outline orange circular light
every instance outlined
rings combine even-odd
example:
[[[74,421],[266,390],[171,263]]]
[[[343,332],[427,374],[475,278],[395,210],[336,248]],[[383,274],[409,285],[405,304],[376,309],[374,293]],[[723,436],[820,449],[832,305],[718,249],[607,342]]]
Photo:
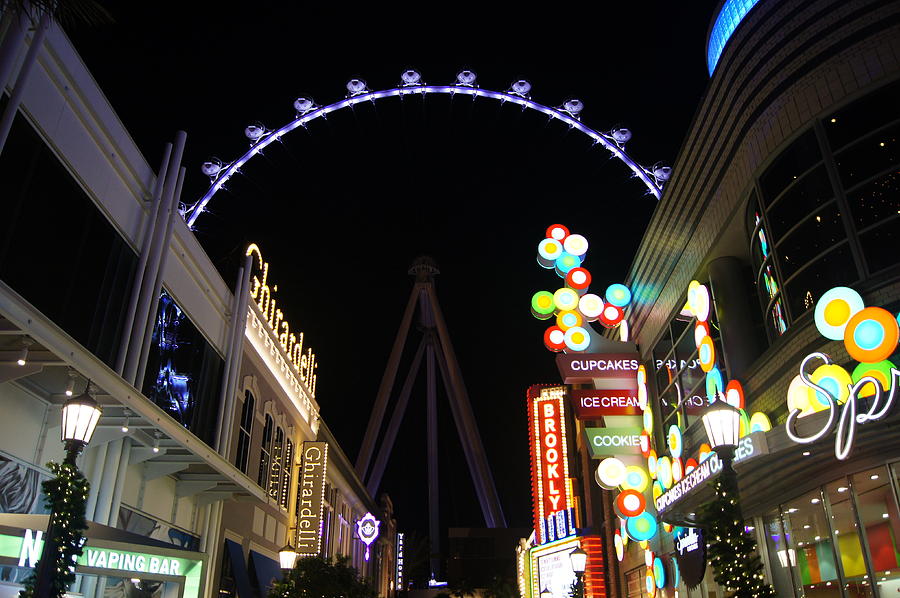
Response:
[[[698,347],[698,358],[701,368],[705,372],[709,372],[714,368],[716,357],[714,343],[710,336],[705,336],[701,341]]]
[[[634,517],[639,515],[645,511],[646,507],[646,501],[643,494],[634,490],[623,490],[616,498],[615,502],[619,512],[626,517]]]
[[[707,322],[697,322],[694,333],[695,346],[699,348],[701,342],[704,337],[710,336],[710,328]]]
[[[869,307],[861,310],[851,317],[844,332],[844,344],[851,357],[860,362],[869,363],[876,363],[888,359],[896,349],[900,335],[900,327],[896,318],[888,311],[878,307]]]

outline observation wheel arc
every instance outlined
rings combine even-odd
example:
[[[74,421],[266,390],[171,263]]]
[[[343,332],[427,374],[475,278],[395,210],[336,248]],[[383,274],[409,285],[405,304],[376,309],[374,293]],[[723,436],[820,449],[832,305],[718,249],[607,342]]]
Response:
[[[584,124],[572,113],[562,108],[553,108],[532,100],[528,96],[510,91],[500,92],[465,84],[445,85],[415,84],[375,91],[353,93],[343,99],[324,106],[318,106],[304,113],[300,113],[291,121],[277,129],[266,132],[253,142],[247,152],[232,162],[224,165],[211,178],[210,186],[203,196],[193,204],[184,208],[183,217],[191,229],[214,195],[221,190],[229,179],[240,172],[241,167],[275,141],[280,141],[282,137],[320,117],[325,118],[328,114],[366,102],[392,97],[397,97],[434,94],[467,95],[474,99],[480,97],[513,103],[556,119],[579,131],[593,140],[594,145],[601,145],[632,170],[633,175],[641,180],[651,194],[660,199],[662,192],[662,184],[668,177],[668,168],[664,177],[660,177],[631,158],[624,149],[624,144],[618,142],[609,134],[598,131]]]

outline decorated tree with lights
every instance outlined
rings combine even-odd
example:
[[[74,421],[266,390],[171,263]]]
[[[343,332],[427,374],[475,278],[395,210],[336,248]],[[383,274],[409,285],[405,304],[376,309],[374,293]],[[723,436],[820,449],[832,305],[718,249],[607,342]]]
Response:
[[[267,598],[375,598],[377,594],[365,578],[360,577],[358,571],[349,564],[349,557],[339,555],[334,561],[317,556],[298,559],[294,568],[282,579],[273,583]]]
[[[89,487],[89,483],[73,462],[67,460],[61,464],[53,462],[48,463],[48,467],[55,477],[43,482],[44,504],[50,511],[50,527],[52,531],[45,540],[54,544],[49,551],[43,551],[41,559],[35,564],[33,572],[23,583],[25,587],[19,594],[20,598],[33,598],[35,594],[35,586],[39,572],[49,577],[49,595],[53,598],[61,598],[67,591],[69,586],[75,579],[74,562],[82,553],[84,538],[83,534],[87,526],[85,514]],[[45,564],[40,563],[45,554],[55,555],[52,561]]]
[[[714,580],[727,590],[732,598],[767,598],[776,596],[774,589],[765,581],[762,563],[757,553],[756,541],[745,530],[738,495],[737,480],[732,469],[729,476],[730,464],[727,464],[721,475],[711,483],[715,493],[715,499],[706,505],[701,512],[701,517],[707,531],[707,555],[715,573]]]

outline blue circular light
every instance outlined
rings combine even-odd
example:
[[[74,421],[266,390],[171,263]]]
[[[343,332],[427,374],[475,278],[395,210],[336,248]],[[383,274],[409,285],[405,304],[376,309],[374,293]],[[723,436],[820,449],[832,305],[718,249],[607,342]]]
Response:
[[[618,307],[625,307],[631,302],[631,291],[624,285],[616,283],[609,286],[606,291],[605,297],[607,302]]]
[[[717,367],[713,367],[706,375],[706,393],[709,401],[714,400],[715,396],[724,392],[724,385],[721,373]]]
[[[859,347],[865,350],[873,350],[879,346],[883,341],[885,336],[885,331],[883,326],[878,322],[874,320],[865,320],[857,326],[853,333],[854,340]]]

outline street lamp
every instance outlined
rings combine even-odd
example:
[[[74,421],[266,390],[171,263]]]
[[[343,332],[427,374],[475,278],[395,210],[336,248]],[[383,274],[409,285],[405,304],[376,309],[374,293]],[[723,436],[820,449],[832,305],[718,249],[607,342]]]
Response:
[[[66,401],[62,407],[61,438],[65,445],[66,455],[63,463],[77,470],[76,461],[77,457],[91,440],[102,412],[100,405],[90,394],[90,380],[88,382],[83,393]],[[63,549],[59,546],[59,531],[54,524],[56,513],[54,509],[49,516],[42,550],[35,581],[34,592],[35,598],[50,598],[52,590],[52,572],[57,566],[58,553]]]
[[[553,593],[549,590],[550,589],[545,587],[539,594],[540,598],[553,598]]]
[[[298,554],[292,545],[288,542],[279,552],[280,567],[286,573],[293,569],[296,563],[298,556]]]
[[[584,596],[584,590],[583,577],[586,565],[588,554],[579,546],[569,553],[569,556],[572,568],[576,575],[577,580],[578,594],[580,596]]]
[[[726,470],[732,470],[731,463],[739,440],[741,415],[740,410],[721,399],[718,393],[716,399],[705,411],[702,418],[710,445],[722,460]]]

